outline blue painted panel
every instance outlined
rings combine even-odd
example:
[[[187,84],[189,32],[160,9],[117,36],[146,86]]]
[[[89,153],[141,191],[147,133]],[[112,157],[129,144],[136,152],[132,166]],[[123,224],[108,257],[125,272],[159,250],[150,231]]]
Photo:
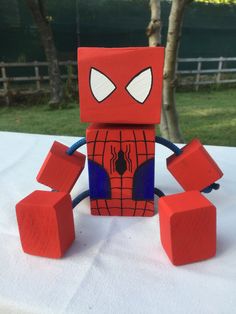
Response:
[[[111,197],[111,191],[109,175],[103,167],[97,163],[91,160],[88,160],[89,181],[90,193],[90,198],[93,199],[110,199]]]
[[[153,200],[154,198],[154,159],[150,159],[148,160],[138,167],[134,175],[133,184],[133,199],[136,200]]]

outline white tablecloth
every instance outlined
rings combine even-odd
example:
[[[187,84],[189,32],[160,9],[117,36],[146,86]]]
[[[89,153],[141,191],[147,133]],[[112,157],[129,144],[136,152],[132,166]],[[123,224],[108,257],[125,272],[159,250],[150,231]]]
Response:
[[[221,189],[206,196],[216,205],[218,212],[218,248],[216,257],[206,261],[178,267],[172,266],[161,246],[159,232],[158,214],[151,218],[95,217],[90,215],[88,198],[75,208],[76,240],[63,259],[55,260],[31,256],[23,253],[21,249],[15,213],[15,204],[32,191],[36,189],[49,189],[36,182],[35,177],[52,143],[56,139],[70,146],[77,138],[0,132],[0,313],[113,313],[149,313],[236,313],[236,173],[235,168],[236,148],[207,146],[207,149],[223,170],[225,176],[220,180]],[[171,153],[165,148],[157,145],[156,172],[156,185],[167,194],[183,191],[165,168],[165,159]],[[72,192],[73,197],[88,188],[86,168]],[[85,147],[79,151],[85,152]]]

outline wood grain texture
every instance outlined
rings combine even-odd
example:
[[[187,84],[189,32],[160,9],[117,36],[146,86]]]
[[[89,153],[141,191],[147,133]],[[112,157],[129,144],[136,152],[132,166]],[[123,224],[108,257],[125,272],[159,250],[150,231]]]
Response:
[[[183,188],[185,191],[192,190],[202,190],[222,177],[223,173],[222,172],[216,163],[206,150],[198,139],[193,139],[191,142],[182,148],[183,153],[177,156],[175,155],[170,156],[167,160],[167,168]]]
[[[186,192],[163,197],[159,199],[158,207],[160,220],[160,232],[162,245],[172,263],[175,265],[181,265],[199,261],[209,258],[215,255],[216,251],[216,207],[198,191],[189,191]]]
[[[83,47],[78,49],[79,86],[80,104],[80,114],[81,122],[99,123],[128,124],[152,124],[159,123],[160,119],[162,96],[162,84],[164,56],[164,47],[139,47],[117,48],[87,48]],[[141,74],[149,68],[152,74],[150,93],[146,94],[147,88],[144,77]],[[94,90],[92,74],[95,71],[100,73],[96,80],[96,87]],[[110,85],[116,89],[112,88],[110,92],[105,93],[106,85],[104,82],[110,80]],[[141,96],[129,94],[129,89],[131,82],[137,93]]]
[[[54,258],[59,258],[63,256],[66,251],[75,239],[75,235],[71,196],[62,192],[35,191],[16,204],[16,212],[22,247],[25,253],[33,255]]]
[[[85,161],[85,155],[78,152],[76,152],[72,155],[68,155],[66,152],[68,147],[56,141],[55,141],[52,146],[39,172],[37,176],[37,181],[55,190],[60,191],[67,193],[71,193],[70,192],[81,173],[84,167]]]
[[[154,125],[117,125],[93,124],[87,129],[86,136],[88,159],[89,183],[91,210],[92,215],[129,216],[154,216],[154,177],[155,137],[155,130]]]

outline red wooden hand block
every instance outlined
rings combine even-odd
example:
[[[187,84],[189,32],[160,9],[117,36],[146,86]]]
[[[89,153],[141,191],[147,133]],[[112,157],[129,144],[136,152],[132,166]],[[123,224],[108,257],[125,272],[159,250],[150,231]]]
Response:
[[[167,168],[179,183],[185,190],[201,190],[205,188],[219,179],[223,174],[219,167],[211,157],[203,146],[198,139],[195,139],[181,149],[183,152],[178,156],[174,155],[170,156],[167,160]]]
[[[29,254],[53,258],[61,258],[65,252],[73,242],[75,238],[72,204],[70,195],[60,192],[39,191],[35,191],[16,204],[16,212],[22,246],[24,252]]]
[[[37,176],[37,181],[50,187],[55,190],[64,192],[69,193],[73,187],[75,183],[82,171],[84,167],[85,161],[85,155],[78,152],[76,152],[72,155],[68,155],[66,152],[68,147],[56,141],[55,141],[52,146],[39,172]]]
[[[195,262],[209,258],[215,255],[216,251],[216,209],[212,203],[208,200],[198,191],[190,191],[182,193],[163,197],[160,197],[158,205],[160,224],[160,232],[162,245],[171,261],[174,265],[180,265]]]

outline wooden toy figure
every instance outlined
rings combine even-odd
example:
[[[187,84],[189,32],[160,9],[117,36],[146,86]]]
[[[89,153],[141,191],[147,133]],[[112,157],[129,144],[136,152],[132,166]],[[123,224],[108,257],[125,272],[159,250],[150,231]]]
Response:
[[[54,143],[41,168],[37,177],[38,182],[50,187],[52,191],[35,191],[17,204],[16,209],[22,247],[25,252],[34,255],[57,258],[62,256],[73,242],[75,235],[72,209],[85,197],[90,197],[91,213],[95,215],[130,216],[154,216],[154,193],[159,196],[159,208],[161,241],[166,252],[173,264],[178,265],[197,261],[214,256],[216,249],[216,208],[200,192],[209,192],[220,187],[214,182],[224,175],[199,141],[195,139],[181,149],[170,142],[155,135],[155,124],[159,123],[161,114],[164,47],[142,47],[138,48],[78,48],[79,86],[81,121],[91,123],[86,132],[86,138],[80,140],[69,148],[58,142]],[[155,143],[162,144],[174,152],[167,160],[167,167],[186,192],[168,196],[154,186],[154,173]],[[89,178],[89,190],[82,193],[72,201],[69,193],[83,170],[85,162],[85,156],[77,151],[78,147],[87,144],[87,151]]]

